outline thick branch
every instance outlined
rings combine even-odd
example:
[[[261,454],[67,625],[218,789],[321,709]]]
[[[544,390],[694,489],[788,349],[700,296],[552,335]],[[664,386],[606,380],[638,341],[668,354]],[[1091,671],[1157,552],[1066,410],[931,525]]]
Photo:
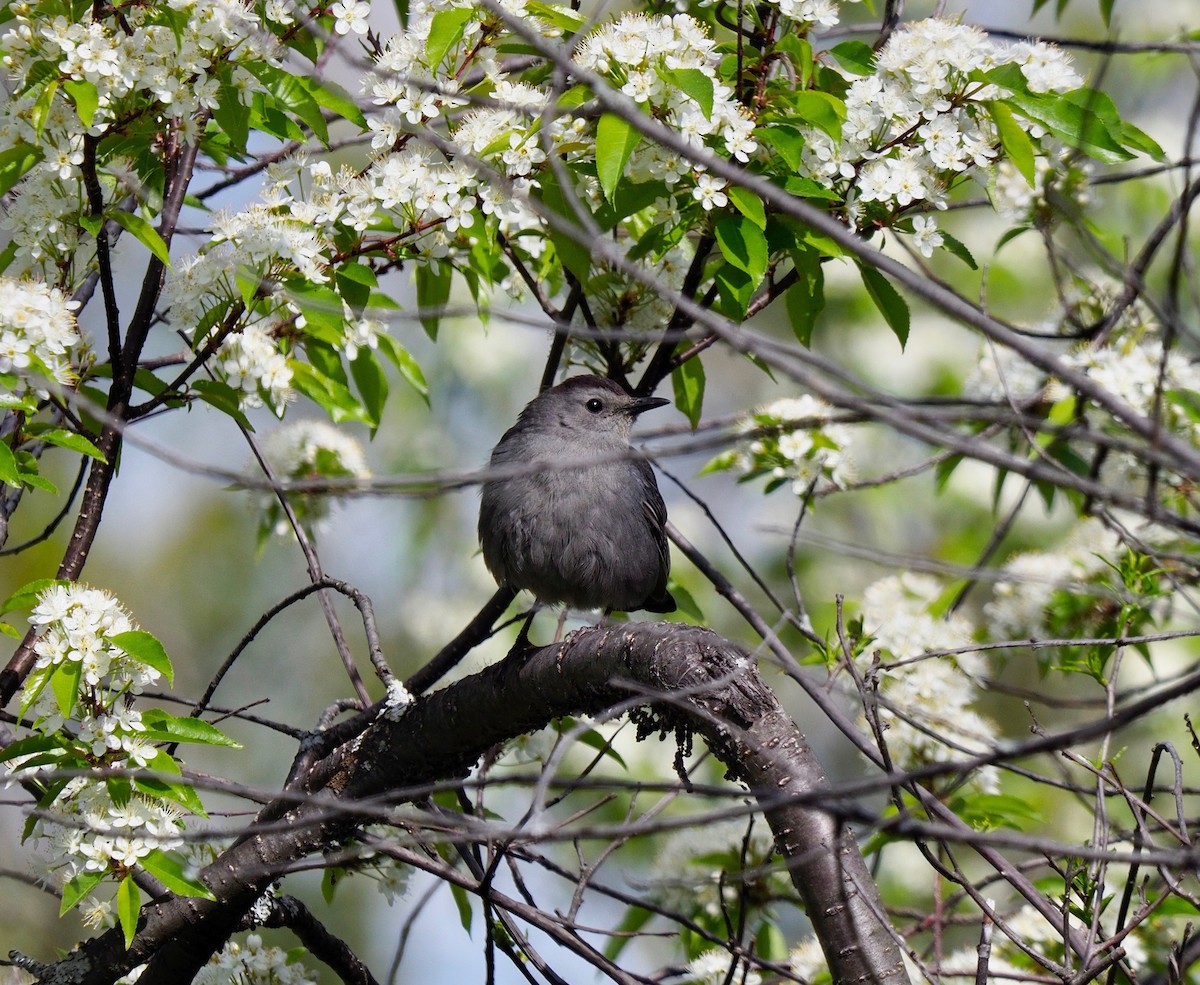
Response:
[[[349,838],[365,813],[381,804],[414,799],[432,782],[465,776],[487,748],[569,714],[600,714],[618,705],[653,704],[657,719],[669,727],[684,726],[703,735],[734,777],[749,786],[775,833],[776,841],[824,947],[835,982],[905,985],[908,980],[873,884],[851,831],[816,805],[828,783],[801,733],[742,651],[708,630],[666,622],[580,630],[561,643],[506,661],[419,700],[397,720],[378,719],[362,736],[297,778],[298,789],[262,811],[259,829],[245,836],[202,874],[217,902],[167,897],[144,908],[141,929],[127,953],[118,931],[83,944],[69,959],[87,970],[69,980],[86,985],[107,983],[137,964],[149,961],[142,985],[187,981],[235,929],[250,904],[290,863]]]

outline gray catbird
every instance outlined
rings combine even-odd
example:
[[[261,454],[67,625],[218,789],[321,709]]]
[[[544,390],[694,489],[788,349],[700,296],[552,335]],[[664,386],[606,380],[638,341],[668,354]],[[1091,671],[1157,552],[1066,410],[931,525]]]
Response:
[[[666,587],[670,560],[665,532],[666,510],[649,463],[628,456],[632,423],[640,413],[669,403],[662,398],[632,397],[612,379],[579,375],[545,391],[528,404],[491,453],[491,466],[521,473],[483,483],[479,531],[485,563],[500,585],[516,590],[529,589],[541,602],[581,609],[675,611],[676,603]]]

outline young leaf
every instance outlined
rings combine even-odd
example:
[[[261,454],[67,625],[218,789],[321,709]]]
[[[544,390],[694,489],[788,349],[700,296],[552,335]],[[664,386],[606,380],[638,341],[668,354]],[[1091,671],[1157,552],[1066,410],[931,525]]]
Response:
[[[641,139],[641,133],[619,115],[612,113],[603,113],[598,121],[596,131],[596,159],[597,175],[606,198],[611,200],[616,187],[635,148]]]
[[[870,297],[899,341],[902,348],[906,345],[910,327],[910,315],[907,303],[886,278],[877,269],[865,264],[858,264],[862,279]]]
[[[86,896],[106,877],[107,873],[82,871],[77,874],[63,886],[60,908],[60,916],[64,915]]]
[[[155,849],[140,859],[141,866],[148,872],[160,880],[169,890],[177,895],[201,898],[211,900],[217,899],[209,887],[190,874],[191,867],[187,867],[177,858],[159,849]]]
[[[167,267],[171,266],[168,248],[156,229],[148,222],[136,214],[118,210],[109,214],[110,218],[127,231],[149,249],[151,253]]]
[[[22,611],[31,609],[37,604],[37,596],[43,591],[53,586],[67,584],[65,580],[44,578],[35,580],[26,584],[11,594],[0,606],[0,614],[16,611]]]
[[[590,271],[590,249],[582,229],[577,237],[555,223],[548,223],[548,234],[563,267],[584,285],[588,282]],[[560,186],[558,177],[554,170],[548,168],[541,177],[540,198],[544,205],[557,216],[574,226],[576,222],[573,206],[587,208],[576,198],[576,202],[569,204],[564,189]]]
[[[127,948],[132,944],[136,931],[140,908],[140,892],[135,882],[132,873],[123,879],[118,888],[116,898],[118,920],[124,935],[125,943]]]
[[[97,88],[93,83],[83,80],[68,79],[63,82],[63,89],[69,96],[74,104],[81,122],[85,128],[91,128],[99,102],[99,94]]]
[[[38,440],[88,456],[103,462],[105,458],[92,442],[82,435],[59,428],[54,428],[36,433]]]
[[[715,223],[715,235],[722,254],[728,262],[746,273],[756,284],[762,280],[768,266],[768,244],[763,231],[750,219],[740,215],[723,217]]]
[[[56,699],[58,709],[65,719],[70,717],[78,697],[79,684],[82,674],[82,661],[68,659],[55,666],[50,676],[50,684]]]
[[[391,362],[396,366],[402,377],[421,397],[428,406],[429,388],[420,365],[404,346],[389,335],[381,334],[379,338],[380,348]]]
[[[831,48],[828,53],[836,59],[841,67],[852,74],[861,75],[872,75],[875,70],[875,61],[874,52],[871,46],[861,41],[852,41],[840,42]]]
[[[714,87],[712,77],[698,68],[662,69],[659,74],[668,84],[672,85],[697,103],[706,118],[711,119],[714,101]]]
[[[697,427],[701,414],[706,380],[703,366],[699,358],[691,358],[676,368],[672,374],[672,380],[676,407],[687,416],[693,429]]]
[[[364,347],[358,351],[354,359],[350,360],[350,372],[364,406],[371,419],[371,427],[372,433],[378,428],[389,390],[387,379],[376,356],[371,350]]]
[[[431,19],[426,47],[427,61],[432,70],[439,66],[449,50],[462,40],[466,25],[476,14],[474,7],[452,7],[438,11]]]
[[[0,481],[15,488],[21,488],[21,478],[15,455],[7,443],[0,441]]]
[[[440,319],[449,300],[452,280],[452,271],[449,265],[434,264],[417,264],[414,276],[420,320],[426,332],[432,340],[436,341]]]
[[[239,743],[225,735],[214,726],[198,718],[173,716],[159,709],[151,708],[143,712],[142,721],[146,727],[144,736],[152,741],[164,741],[203,744],[233,748],[242,748]]]
[[[13,146],[0,151],[0,195],[7,193],[20,179],[43,159],[44,154],[41,148],[19,142]]]
[[[765,230],[767,222],[763,203],[757,194],[737,185],[730,185],[726,190],[730,200],[742,215],[748,219],[761,230]]]
[[[816,90],[805,90],[792,95],[791,100],[796,116],[802,120],[824,131],[836,142],[840,142],[843,126],[846,116],[846,106],[840,99],[827,93]]]
[[[805,346],[809,346],[817,318],[825,304],[823,270],[818,256],[806,251],[793,256],[798,279],[784,294],[785,308],[798,341]]]
[[[473,914],[470,897],[465,889],[456,884],[450,884],[451,893],[459,913],[460,922],[464,930],[470,935],[473,918]]]
[[[173,683],[173,667],[160,641],[150,633],[140,630],[134,630],[114,635],[109,640],[139,662],[161,673],[168,683]]]
[[[997,128],[1003,149],[1010,160],[1031,187],[1035,186],[1036,180],[1034,147],[1026,129],[1018,123],[1009,107],[1000,101],[993,100],[988,103],[988,109]]]

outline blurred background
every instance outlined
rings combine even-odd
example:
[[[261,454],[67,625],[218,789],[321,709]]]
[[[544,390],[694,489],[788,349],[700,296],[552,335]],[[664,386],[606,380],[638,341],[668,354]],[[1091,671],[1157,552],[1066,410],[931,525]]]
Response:
[[[232,487],[229,476],[249,467],[250,452],[231,421],[200,406],[141,423],[130,434],[84,579],[119,596],[143,627],[161,638],[176,667],[175,695],[191,700],[263,611],[308,582],[302,557],[293,540],[276,536],[257,550],[258,497]],[[424,499],[373,493],[342,500],[316,544],[327,574],[353,584],[374,601],[390,665],[403,677],[415,670],[463,627],[495,589],[475,542],[478,491],[473,487]],[[537,387],[548,347],[548,331],[505,318],[500,296],[487,324],[473,314],[444,318],[436,345],[420,328],[410,287],[398,276],[384,286],[403,308],[390,329],[419,361],[429,382],[430,406],[397,378],[377,438],[352,425],[377,478],[475,469]],[[835,595],[855,600],[870,583],[901,568],[973,563],[993,528],[994,476],[982,467],[963,466],[940,494],[928,470],[903,482],[820,500],[803,522],[796,561],[799,587],[818,634],[832,627]],[[853,266],[826,272],[829,301],[814,335],[813,346],[884,389],[902,394],[956,394],[981,355],[975,335],[916,305],[910,341],[903,351],[866,298]],[[349,689],[317,604],[311,598],[276,619],[239,660],[214,697],[217,707],[254,706],[253,713],[306,728]],[[967,296],[983,296],[1000,316],[1030,325],[1053,313],[1056,301],[1037,237],[1020,237],[992,256],[1005,224],[981,207],[948,214],[941,221],[981,262],[976,272],[945,256],[933,264]],[[788,592],[784,555],[799,503],[785,488],[764,497],[760,484],[738,485],[729,475],[696,476],[712,451],[663,459],[665,471],[702,499],[745,556],[779,591]],[[1077,51],[1076,64],[1175,159],[1195,81],[1186,57],[1112,58]],[[415,875],[406,896],[389,907],[368,880],[349,880],[326,911],[316,875],[287,881],[384,979],[403,927],[430,884]],[[468,946],[455,903],[443,888],[420,904],[397,981],[483,981],[481,924]],[[43,959],[87,935],[72,914],[59,921],[56,900],[16,878],[6,878],[0,898],[0,954],[15,948]],[[241,752],[195,748],[186,757],[192,768],[271,790],[279,786],[295,751],[293,739],[232,720],[222,726],[246,745]],[[1026,0],[945,4],[944,15],[991,28],[1094,39],[1107,36],[1092,0],[1075,0],[1057,22],[1051,4],[1031,21]],[[706,355],[705,418],[721,418],[799,391],[716,347]],[[1099,184],[1093,190],[1105,235],[1138,244],[1177,190],[1168,176],[1111,192]],[[1117,1],[1111,34],[1124,40],[1158,40],[1198,26],[1194,0]],[[750,598],[760,598],[702,511],[670,478],[659,476],[672,521]],[[768,672],[836,781],[863,775],[863,761],[807,705],[798,688],[772,670]],[[885,475],[923,459],[927,450],[881,427],[856,427],[852,455],[859,478]],[[0,596],[55,572],[71,520],[45,542],[0,560]],[[707,625],[753,649],[759,640],[678,554],[673,573],[698,603]],[[36,875],[42,862],[19,843],[23,817],[12,808],[0,812],[0,871]],[[1073,525],[1070,515],[1028,508],[1010,541],[1044,549]],[[634,773],[669,778],[673,746],[635,742],[627,728],[616,743]],[[26,499],[14,520],[10,546],[39,534],[63,503],[40,492]],[[656,862],[632,845],[606,874],[615,883]],[[684,415],[668,408],[642,419],[641,432],[686,432]],[[361,625],[353,608],[338,601],[338,611],[367,678]],[[481,646],[462,664],[464,674],[504,655],[510,635]],[[1028,723],[1009,702],[987,710],[1013,735],[1027,734]],[[790,339],[783,310],[768,309],[754,326]],[[1187,745],[1180,723],[1171,718],[1146,726],[1156,735]],[[137,277],[140,246],[124,242],[117,268]],[[74,479],[60,458],[43,465],[64,492]],[[384,34],[395,27],[394,13],[377,0],[372,23]],[[236,826],[220,809],[245,807],[213,797],[215,829]],[[870,22],[869,11],[846,5],[844,26]],[[236,209],[254,190],[243,186],[218,204]],[[933,13],[933,2],[909,2],[906,20]],[[94,334],[101,312],[97,301],[84,315],[82,326]],[[260,435],[278,425],[269,413],[251,417]],[[533,638],[549,639],[554,617],[542,616]],[[178,238],[172,253],[189,252],[204,240]],[[179,339],[164,337],[156,355],[179,351]],[[450,304],[467,310],[471,300],[464,290]],[[204,218],[193,212],[183,222],[199,227]],[[123,284],[125,306],[138,285]],[[20,791],[8,790],[4,802],[20,802]],[[504,965],[499,981],[519,979]],[[537,323],[536,309],[516,311]],[[300,404],[287,417],[313,412]]]

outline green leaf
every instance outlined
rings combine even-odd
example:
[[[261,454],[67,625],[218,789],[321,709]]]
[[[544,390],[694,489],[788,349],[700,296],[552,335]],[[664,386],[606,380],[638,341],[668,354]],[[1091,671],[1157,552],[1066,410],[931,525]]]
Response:
[[[450,887],[452,896],[458,910],[460,922],[464,930],[470,935],[473,919],[473,913],[470,896],[462,887],[456,884],[451,884]]]
[[[59,428],[53,428],[34,432],[38,440],[82,454],[103,462],[105,458],[96,446],[88,439],[82,435]]]
[[[622,177],[627,164],[642,135],[626,120],[614,113],[603,113],[599,119],[596,129],[596,159],[597,175],[606,198],[611,200],[617,184]]]
[[[75,107],[81,122],[85,128],[91,127],[99,104],[99,96],[97,88],[93,83],[83,80],[68,79],[63,82],[63,89],[69,96]]]
[[[714,86],[712,77],[698,68],[660,69],[659,74],[662,79],[682,92],[697,103],[706,119],[711,119],[714,102]]]
[[[231,418],[250,432],[255,430],[241,408],[239,394],[228,384],[220,381],[200,379],[191,383],[191,388],[203,401]]]
[[[80,681],[82,674],[82,661],[68,659],[55,666],[50,676],[50,685],[55,695],[58,708],[64,718],[69,718],[77,701]]]
[[[817,254],[805,251],[794,255],[793,259],[798,279],[784,294],[785,308],[798,341],[807,348],[810,344],[817,318],[825,305],[823,267]]]
[[[360,311],[368,305],[372,289],[378,288],[378,280],[371,268],[364,264],[353,262],[347,262],[338,267],[335,274],[338,292],[355,311]]]
[[[956,238],[942,230],[941,232],[943,239],[943,248],[964,262],[970,269],[975,270],[979,268],[972,254],[966,245]]]
[[[615,960],[630,942],[637,938],[637,934],[651,919],[654,915],[653,911],[635,905],[628,908],[617,929],[618,932],[612,935],[604,949],[605,956],[610,960]]]
[[[249,135],[251,114],[242,101],[242,91],[230,84],[222,80],[216,106],[213,110],[213,117],[221,131],[228,137],[232,151],[236,154],[245,154]]]
[[[758,129],[755,134],[777,152],[791,173],[801,170],[803,163],[802,152],[807,142],[805,136],[796,128],[784,125],[778,125]]]
[[[731,184],[726,190],[729,199],[742,214],[761,230],[766,230],[766,218],[765,209],[762,201],[757,194],[743,187]]]
[[[843,125],[846,117],[846,109],[843,101],[827,93],[816,90],[807,90],[791,94],[790,100],[796,116],[805,123],[815,126],[826,133],[836,142],[840,143]]]
[[[27,582],[6,598],[0,607],[0,615],[9,612],[22,612],[37,605],[37,595],[57,584],[71,584],[60,578],[38,578],[37,581]]]
[[[558,176],[553,169],[548,169],[541,175],[541,189],[535,192],[546,208],[578,231],[578,236],[560,227],[558,223],[546,222],[546,230],[563,267],[581,283],[587,284],[590,272],[590,251],[587,234],[577,224],[574,209],[575,205],[586,211],[586,206],[574,195],[575,202],[568,204],[567,196],[560,184]]]
[[[720,313],[733,320],[737,321],[743,318],[759,282],[754,280],[742,270],[729,263],[723,263],[714,274],[714,280],[717,287],[720,304],[718,309]]]
[[[440,319],[450,297],[452,280],[452,270],[449,265],[435,264],[419,264],[415,270],[415,282],[420,321],[429,337],[436,341]]]
[[[860,274],[870,297],[901,344],[902,349],[906,345],[910,326],[910,313],[907,303],[886,278],[877,269],[862,263],[858,263]]]
[[[997,128],[1003,149],[1010,160],[1031,187],[1035,186],[1036,179],[1035,162],[1035,149],[1026,129],[1017,122],[1011,110],[1006,104],[997,100],[987,102],[988,109]]]
[[[327,80],[321,81],[309,76],[302,75],[296,77],[302,86],[306,88],[309,94],[318,105],[337,114],[344,119],[356,125],[361,131],[367,129],[367,121],[362,112],[349,94],[339,86]]]
[[[688,417],[693,430],[697,427],[701,416],[706,380],[703,364],[698,357],[693,357],[674,369],[672,376],[672,381],[676,407]]]
[[[238,63],[257,78],[274,100],[307,126],[323,144],[328,145],[328,131],[319,103],[310,93],[306,82],[288,72],[265,63],[250,60]],[[264,114],[264,125],[269,122],[269,111]]]
[[[1077,90],[1073,93],[1057,94],[1015,93],[1003,101],[1029,120],[1038,124],[1074,148],[1104,163],[1113,164],[1130,160],[1134,155],[1123,148],[1112,135],[1101,119],[1090,107],[1099,102],[1092,90]]]
[[[347,386],[323,373],[312,365],[290,358],[287,362],[293,373],[292,384],[295,389],[309,398],[326,412],[334,423],[356,421],[370,425],[370,419],[364,407],[353,395]]]
[[[123,933],[127,950],[132,943],[136,932],[140,908],[140,892],[135,882],[132,874],[125,877],[117,888],[116,901],[118,921]]]
[[[0,195],[7,193],[19,180],[43,159],[44,153],[40,147],[19,142],[14,146],[0,151]]]
[[[590,729],[581,733],[578,737],[580,743],[600,753],[603,757],[612,759],[623,768],[629,770],[626,762],[613,747],[611,741],[596,730]]]
[[[722,254],[728,262],[746,273],[756,284],[762,280],[768,266],[768,246],[763,230],[745,216],[726,216],[715,222],[715,235]]]
[[[207,816],[204,806],[193,787],[188,782],[168,780],[164,777],[173,775],[180,776],[182,771],[178,763],[163,749],[159,749],[153,758],[147,761],[146,768],[148,773],[161,774],[160,776],[140,774],[133,779],[132,786],[144,795],[160,801],[168,800],[175,802],[194,814],[201,817]]]
[[[677,603],[678,611],[702,626],[705,622],[705,617],[697,602],[688,590],[682,587],[677,581],[670,579],[668,586],[670,593]]]
[[[114,221],[128,232],[149,249],[151,253],[167,267],[171,266],[168,247],[154,227],[144,219],[133,213],[117,210],[107,215]]]
[[[153,741],[163,741],[209,745],[230,748],[241,748],[241,744],[227,736],[214,726],[198,718],[188,716],[180,717],[173,716],[161,709],[151,708],[142,712],[142,720],[146,727],[145,737]]]
[[[102,871],[98,872],[81,871],[63,886],[60,908],[60,917],[74,907],[96,887],[108,874]]]
[[[463,38],[466,25],[473,17],[477,16],[474,7],[453,7],[448,9],[443,9],[435,13],[431,21],[426,47],[427,64],[432,69],[437,69],[450,49],[458,44]]]
[[[380,348],[389,359],[396,366],[402,377],[421,397],[428,406],[429,400],[429,388],[420,365],[404,346],[389,335],[379,335],[379,342]]]
[[[164,884],[166,888],[177,895],[214,900],[217,899],[209,887],[188,872],[194,867],[184,865],[180,859],[159,849],[155,849],[141,858],[139,864],[148,872]]]
[[[21,478],[16,459],[12,450],[6,442],[0,441],[0,481],[15,488],[21,488]]]
[[[150,633],[142,630],[132,630],[109,637],[110,641],[138,662],[159,672],[169,683],[173,683],[173,668],[164,648],[159,640]]]
[[[345,316],[342,297],[327,285],[316,285],[297,279],[290,279],[286,285],[286,295],[289,301],[293,302],[303,315],[305,320],[304,332],[331,345],[338,346],[342,343],[345,333]]]
[[[373,351],[363,347],[350,362],[350,370],[363,405],[371,419],[371,429],[373,433],[378,428],[389,391],[387,379]]]
[[[852,40],[839,43],[828,50],[828,54],[833,56],[841,67],[852,74],[861,75],[872,75],[875,70],[875,55],[871,46],[861,41]]]
[[[15,740],[0,750],[0,762],[54,750],[60,753],[64,751],[62,744],[63,740],[56,733],[47,735],[31,735],[21,739]]]

